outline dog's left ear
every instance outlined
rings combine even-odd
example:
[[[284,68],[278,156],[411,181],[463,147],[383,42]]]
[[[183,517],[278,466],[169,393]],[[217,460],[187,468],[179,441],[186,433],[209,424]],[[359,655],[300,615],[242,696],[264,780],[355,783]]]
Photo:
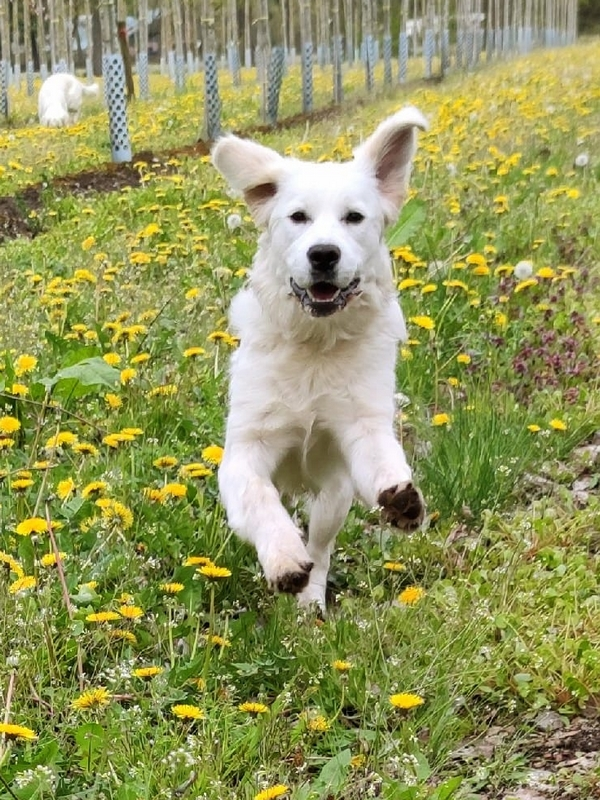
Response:
[[[426,130],[428,126],[426,119],[419,110],[411,106],[407,106],[381,123],[375,131],[355,152],[355,162],[375,175],[384,204],[385,224],[390,224],[396,219],[400,209],[405,200],[409,182],[413,157],[416,150],[416,128]]]

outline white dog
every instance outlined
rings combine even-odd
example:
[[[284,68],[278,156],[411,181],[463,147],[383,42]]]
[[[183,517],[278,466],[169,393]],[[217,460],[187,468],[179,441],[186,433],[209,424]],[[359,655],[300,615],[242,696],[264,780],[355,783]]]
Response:
[[[213,162],[234,190],[241,191],[262,233],[248,284],[232,301],[231,326],[242,339],[231,365],[230,406],[223,459],[219,472],[220,492],[231,526],[239,536],[253,544],[269,584],[280,591],[296,593],[302,606],[315,603],[323,610],[332,545],[356,496],[368,506],[382,506],[384,519],[405,530],[419,527],[425,510],[402,449],[394,434],[395,362],[398,342],[407,335],[393,280],[389,253],[384,238],[384,228],[395,220],[405,199],[416,145],[416,129],[427,125],[419,110],[408,106],[383,122],[346,163],[311,163],[283,157],[267,147],[231,135],[220,139],[213,149]],[[296,497],[308,494],[308,540],[283,506],[281,497]]]
[[[38,112],[40,124],[45,127],[64,127],[76,123],[78,119],[84,96],[97,96],[99,91],[98,84],[85,85],[72,75],[64,73],[57,73],[48,77],[41,86],[38,99]]]

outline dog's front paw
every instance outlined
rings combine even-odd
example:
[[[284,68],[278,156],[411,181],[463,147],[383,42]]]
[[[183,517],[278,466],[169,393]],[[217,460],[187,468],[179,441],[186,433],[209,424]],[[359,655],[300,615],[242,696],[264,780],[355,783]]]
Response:
[[[382,491],[377,499],[382,511],[382,518],[386,522],[404,530],[416,530],[423,522],[425,511],[424,503],[420,490],[409,482],[396,485]]]
[[[298,569],[286,572],[282,574],[278,577],[274,588],[281,592],[293,594],[297,594],[303,590],[308,584],[311,570],[313,566],[313,562],[304,562],[298,565]]]
[[[279,592],[297,594],[303,590],[308,584],[313,564],[302,541],[297,536],[297,541],[293,542],[294,546],[289,552],[279,549],[272,551],[260,558],[264,573],[270,587]]]

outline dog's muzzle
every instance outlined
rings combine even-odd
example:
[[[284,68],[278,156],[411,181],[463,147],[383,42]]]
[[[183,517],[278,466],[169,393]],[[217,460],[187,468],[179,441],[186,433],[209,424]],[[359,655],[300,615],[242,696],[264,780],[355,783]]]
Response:
[[[325,317],[343,309],[352,298],[362,294],[359,288],[360,278],[355,278],[345,289],[325,281],[319,281],[306,288],[301,287],[290,277],[290,283],[293,295],[300,301],[302,308],[315,317]]]

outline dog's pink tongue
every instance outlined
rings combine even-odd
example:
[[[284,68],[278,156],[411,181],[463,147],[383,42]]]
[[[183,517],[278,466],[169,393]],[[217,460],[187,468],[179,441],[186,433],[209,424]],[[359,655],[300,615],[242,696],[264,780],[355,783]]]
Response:
[[[335,298],[339,288],[326,282],[319,282],[311,286],[310,292],[314,299],[320,301],[329,301]]]

